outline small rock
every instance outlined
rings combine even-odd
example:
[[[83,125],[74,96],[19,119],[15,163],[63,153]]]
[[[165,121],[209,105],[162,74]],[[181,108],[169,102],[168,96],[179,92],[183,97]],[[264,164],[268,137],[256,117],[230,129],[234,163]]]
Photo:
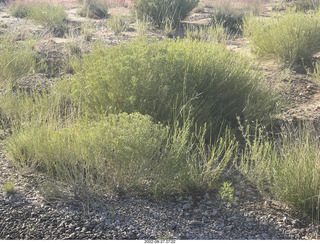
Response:
[[[207,192],[204,196],[204,199],[207,200],[209,199],[209,196]]]
[[[214,203],[211,201],[206,201],[206,205],[212,205]]]
[[[157,219],[160,217],[159,214],[155,213],[154,212],[153,216],[156,220]]]
[[[208,211],[206,211],[202,214],[207,217],[209,216],[209,215]]]
[[[292,224],[291,223],[291,221],[286,217],[284,217],[283,220],[284,223],[288,225]]]
[[[116,220],[115,223],[116,226],[119,226],[120,224],[120,220]]]
[[[106,219],[105,222],[106,225],[111,225],[112,223],[113,222],[109,219]]]
[[[268,234],[264,233],[261,234],[261,235],[264,240],[269,240],[270,238]]]
[[[233,227],[232,225],[228,225],[230,226],[226,226],[226,230],[229,231],[231,231]]]
[[[204,216],[202,219],[202,222],[207,222],[208,220],[208,218]]]
[[[212,216],[216,216],[218,212],[216,209],[213,209],[212,212]]]
[[[183,205],[183,210],[187,210],[191,209],[191,204],[187,203]]]
[[[248,218],[247,216],[246,221],[247,222],[253,222],[254,220],[254,218]]]
[[[194,220],[195,221],[192,221],[188,224],[192,225],[197,226],[202,226],[202,222]]]

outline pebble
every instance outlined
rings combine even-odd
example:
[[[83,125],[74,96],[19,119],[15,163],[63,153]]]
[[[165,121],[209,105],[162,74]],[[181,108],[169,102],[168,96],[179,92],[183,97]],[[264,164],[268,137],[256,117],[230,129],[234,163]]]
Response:
[[[213,209],[212,212],[212,216],[216,216],[218,212],[216,209]]]
[[[187,210],[191,209],[191,204],[187,203],[188,204],[184,204],[182,208],[184,209],[182,210]]]

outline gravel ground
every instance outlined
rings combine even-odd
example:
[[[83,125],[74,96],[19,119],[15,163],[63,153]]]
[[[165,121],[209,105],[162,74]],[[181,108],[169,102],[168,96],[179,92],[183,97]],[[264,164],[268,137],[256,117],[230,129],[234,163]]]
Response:
[[[22,171],[17,171],[6,158],[4,154],[0,153],[0,182],[10,179],[14,179],[16,187],[16,194],[6,194],[0,190],[0,239],[106,239],[110,240],[115,239],[199,239],[203,240],[220,239],[311,239],[316,238],[316,228],[310,224],[311,220],[307,217],[295,212],[287,206],[264,200],[258,197],[257,192],[248,183],[234,184],[235,190],[234,202],[230,203],[223,202],[217,194],[210,195],[206,194],[182,197],[173,197],[165,199],[155,200],[127,195],[110,197],[104,201],[103,208],[87,209],[77,202],[63,202],[47,203],[33,186],[30,176]],[[236,176],[234,180],[239,180],[241,176]]]

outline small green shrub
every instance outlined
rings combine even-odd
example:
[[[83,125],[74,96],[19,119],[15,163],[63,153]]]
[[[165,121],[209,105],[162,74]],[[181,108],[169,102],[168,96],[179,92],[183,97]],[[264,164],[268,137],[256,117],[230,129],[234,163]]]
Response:
[[[34,43],[32,40],[16,41],[14,36],[6,34],[0,36],[0,86],[2,87],[9,84],[15,86],[16,80],[37,69],[37,57],[36,53],[33,49]]]
[[[172,124],[172,117],[182,121],[183,113],[191,110],[190,116],[199,127],[206,123],[216,129],[220,127],[223,121],[231,122],[235,120],[236,115],[242,115],[248,118],[261,118],[273,110],[278,99],[276,94],[267,87],[260,74],[254,70],[253,64],[247,57],[233,53],[221,45],[195,41],[189,39],[172,41],[168,40],[162,42],[156,41],[149,44],[144,40],[137,40],[131,43],[110,48],[97,44],[92,52],[74,65],[75,74],[70,83],[71,87],[71,95],[75,103],[80,105],[84,111],[93,114],[103,114],[110,111],[131,113],[136,112],[149,115],[161,122]]]
[[[247,178],[257,186],[262,194],[291,204],[302,210],[310,213],[316,210],[320,188],[320,153],[319,155],[320,146],[319,137],[313,128],[305,125],[297,129],[291,128],[284,128],[276,138],[269,139],[267,135],[261,128],[257,127],[254,135],[250,136],[249,127],[245,130],[241,128],[246,139],[246,148],[243,152],[241,162],[238,168]]]
[[[121,16],[122,15],[115,13],[117,14],[112,14],[110,18],[108,23],[108,27],[109,27],[114,31],[116,35],[118,35],[123,32],[127,30],[128,28],[128,23],[125,18]]]
[[[46,173],[51,178],[65,186],[77,198],[83,198],[87,193],[100,194],[107,190],[126,191],[156,195],[179,193],[186,193],[193,190],[210,190],[215,189],[217,181],[228,163],[232,160],[237,144],[228,131],[224,136],[221,136],[213,146],[208,147],[203,144],[203,133],[198,134],[199,137],[194,137],[190,131],[190,123],[170,128],[154,123],[151,117],[137,113],[129,114],[124,113],[117,115],[111,115],[104,117],[99,121],[80,120],[63,124],[54,122],[43,124],[37,120],[13,130],[13,134],[8,140],[6,145],[11,158],[21,166],[28,166]]]
[[[28,14],[28,10],[29,10],[26,4],[20,3],[15,4],[11,5],[9,10],[12,16],[19,18],[26,18]]]
[[[253,17],[247,18],[246,17],[244,30],[250,41],[252,46],[252,51],[262,57],[268,59],[276,59],[282,62],[286,63],[286,65],[291,66],[304,59],[309,59],[314,55],[320,51],[320,13],[309,14],[299,13],[291,10],[286,12],[283,16],[278,15],[274,15],[269,19],[257,19]]]
[[[139,19],[142,20],[145,16],[149,16],[155,24],[160,27],[164,25],[167,20],[172,20],[174,27],[180,22],[178,21],[185,19],[192,10],[196,7],[200,0],[132,0],[133,4],[136,11]]]
[[[13,181],[6,181],[3,185],[3,191],[8,194],[14,194],[16,192],[15,185]]]
[[[220,188],[219,192],[221,199],[225,201],[230,202],[233,200],[234,194],[233,196],[234,190],[232,186],[232,183],[230,182],[223,182],[223,184]]]
[[[78,13],[80,16],[98,19],[102,19],[107,18],[108,14],[108,5],[106,1],[104,0],[85,0],[87,1],[83,1],[83,7],[80,9],[79,9]]]

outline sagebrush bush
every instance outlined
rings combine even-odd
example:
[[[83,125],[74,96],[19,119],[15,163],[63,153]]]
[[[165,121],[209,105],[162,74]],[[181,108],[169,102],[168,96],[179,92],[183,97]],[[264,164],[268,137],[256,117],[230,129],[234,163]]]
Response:
[[[37,55],[33,48],[34,43],[31,39],[23,41],[16,41],[15,36],[11,36],[6,34],[0,36],[0,87],[10,84],[14,85],[16,84],[16,80],[20,78],[37,69]]]
[[[139,19],[142,20],[146,16],[150,17],[154,23],[160,27],[165,25],[168,20],[172,21],[175,27],[179,22],[181,20],[185,19],[189,14],[197,5],[199,2],[199,0],[133,0],[133,6],[137,13]]]
[[[21,166],[28,166],[45,173],[56,181],[63,183],[76,198],[84,198],[88,193],[101,194],[107,191],[127,191],[157,195],[180,193],[186,193],[192,190],[210,190],[215,189],[216,183],[227,164],[231,160],[237,145],[229,132],[218,140],[212,147],[208,147],[203,144],[203,133],[199,134],[197,141],[190,131],[190,124],[186,123],[181,127],[177,126],[172,128],[165,127],[160,124],[154,123],[151,117],[137,113],[129,114],[124,113],[117,115],[110,115],[98,121],[93,121],[82,119],[75,122],[62,124],[57,122],[44,124],[37,120],[16,129],[6,143],[10,156]]]
[[[283,15],[273,15],[270,19],[266,19],[251,17],[246,18],[245,23],[244,30],[251,43],[253,52],[256,53],[262,57],[268,59],[276,59],[290,66],[299,62],[303,59],[309,59],[314,55],[320,51],[320,12],[307,14],[290,10]]]
[[[284,201],[295,206],[301,210],[310,213],[318,208],[318,200],[320,189],[320,156],[319,152],[320,148],[320,144],[319,137],[315,129],[309,126],[304,125],[295,130],[294,127],[283,128],[279,135],[271,140],[265,132],[257,126],[254,135],[250,135],[248,126],[246,130],[242,129],[243,133],[246,139],[246,145],[242,155],[241,164],[237,167],[245,176],[259,188],[260,192],[275,199]]]
[[[107,112],[138,112],[149,115],[163,123],[171,123],[173,117],[181,121],[182,113],[191,111],[191,118],[200,126],[206,123],[211,125],[215,128],[219,128],[222,121],[230,122],[235,120],[236,115],[245,116],[249,118],[262,118],[274,109],[277,98],[276,94],[266,86],[260,74],[254,70],[253,63],[244,56],[230,52],[223,45],[206,43],[188,39],[172,41],[168,40],[162,42],[156,41],[149,44],[144,40],[137,40],[131,43],[111,48],[107,48],[101,44],[96,45],[92,53],[86,56],[74,65],[75,75],[70,82],[71,88],[71,94],[76,104],[81,104],[82,109],[93,114],[103,114]]]
[[[104,0],[85,0],[84,2],[83,0],[83,5],[81,9],[79,9],[78,13],[80,16],[92,18],[101,19],[106,18],[108,15],[108,3]]]

